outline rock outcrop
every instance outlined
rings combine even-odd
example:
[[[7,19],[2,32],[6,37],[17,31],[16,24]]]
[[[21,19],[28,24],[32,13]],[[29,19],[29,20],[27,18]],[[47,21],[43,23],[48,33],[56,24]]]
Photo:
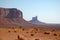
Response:
[[[23,18],[22,12],[19,10],[15,8],[0,8],[0,17],[3,18]]]
[[[18,20],[16,19],[23,19],[23,16],[21,11],[15,8],[0,8],[0,27],[13,27],[17,26],[18,22],[17,23]]]
[[[0,27],[21,27],[19,26],[26,27],[32,27],[33,25],[28,22],[27,21],[23,19],[23,15],[22,11],[19,10],[15,8],[0,8]],[[35,26],[35,25],[34,24],[34,26]]]

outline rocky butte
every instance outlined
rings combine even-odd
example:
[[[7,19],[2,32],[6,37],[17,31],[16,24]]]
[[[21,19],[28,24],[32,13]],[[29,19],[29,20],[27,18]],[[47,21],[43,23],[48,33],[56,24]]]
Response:
[[[19,10],[15,8],[0,8],[0,17],[3,18],[23,18],[22,12]]]
[[[20,19],[18,20],[23,19],[23,16],[21,11],[15,8],[0,8],[0,27],[10,27],[15,25],[16,27],[17,25],[18,24],[14,24],[18,22],[17,18],[18,19]],[[16,19],[16,20],[15,21],[15,19]]]

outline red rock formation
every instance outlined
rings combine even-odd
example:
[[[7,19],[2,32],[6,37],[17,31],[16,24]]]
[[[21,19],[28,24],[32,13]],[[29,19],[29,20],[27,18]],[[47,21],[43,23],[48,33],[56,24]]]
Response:
[[[19,26],[27,27],[31,27],[34,26],[23,19],[23,15],[21,11],[15,8],[0,8],[0,27],[21,27]]]
[[[0,8],[0,17],[6,18],[4,17],[11,18],[23,18],[22,13],[21,11],[15,8]]]
[[[5,27],[6,26],[6,27],[8,26],[8,27],[11,27],[11,26],[18,26],[16,25],[17,24],[16,22],[19,21],[14,19],[23,19],[22,12],[19,10],[15,8],[0,8],[0,27]],[[15,21],[15,22],[14,21]],[[15,23],[16,23],[16,24]]]

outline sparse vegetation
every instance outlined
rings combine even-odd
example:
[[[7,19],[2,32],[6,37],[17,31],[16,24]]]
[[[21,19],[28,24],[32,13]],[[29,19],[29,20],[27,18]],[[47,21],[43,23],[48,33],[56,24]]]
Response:
[[[37,33],[36,31],[35,33]]]
[[[37,40],[41,40],[39,39],[34,39]]]
[[[51,33],[47,32],[45,32],[43,33],[49,35]]]
[[[28,33],[27,31],[26,33]]]
[[[15,33],[18,31],[14,30]]]
[[[23,31],[25,30],[23,29],[22,29]]]
[[[18,36],[18,40],[24,40],[24,39],[19,37],[19,34]]]
[[[34,36],[34,34],[31,34],[31,36]]]
[[[7,31],[10,32],[10,31],[11,30]]]
[[[57,34],[52,34],[55,36],[57,36]]]
[[[14,27],[11,28],[14,29]]]
[[[37,31],[39,30],[37,28],[33,28]]]
[[[60,36],[60,35],[59,34],[59,36]]]
[[[54,29],[51,31],[54,32],[56,30]]]

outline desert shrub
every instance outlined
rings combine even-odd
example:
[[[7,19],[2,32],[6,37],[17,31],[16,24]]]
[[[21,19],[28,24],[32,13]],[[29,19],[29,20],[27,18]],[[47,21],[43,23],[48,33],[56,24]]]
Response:
[[[38,31],[38,28],[33,28],[37,31]]]
[[[37,33],[38,29],[39,28],[33,28],[35,29],[35,33]]]
[[[25,30],[23,29],[22,29],[23,31]]]
[[[35,33],[37,33],[36,31]]]
[[[26,33],[28,33],[27,31]]]
[[[55,36],[57,36],[57,34],[52,34]]]
[[[14,27],[11,28],[14,29]]]
[[[15,33],[18,31],[14,30]]]
[[[31,36],[34,36],[34,34],[31,34]]]
[[[37,40],[41,40],[39,39],[34,39]]]
[[[54,30],[53,28],[52,32],[56,31]]]
[[[47,35],[51,34],[48,32],[44,32],[44,34],[49,34]]]
[[[60,36],[60,35],[59,34],[59,36]]]
[[[10,32],[10,31],[11,30],[7,31]]]
[[[19,35],[17,36],[18,40],[24,40],[24,39],[19,37]]]

